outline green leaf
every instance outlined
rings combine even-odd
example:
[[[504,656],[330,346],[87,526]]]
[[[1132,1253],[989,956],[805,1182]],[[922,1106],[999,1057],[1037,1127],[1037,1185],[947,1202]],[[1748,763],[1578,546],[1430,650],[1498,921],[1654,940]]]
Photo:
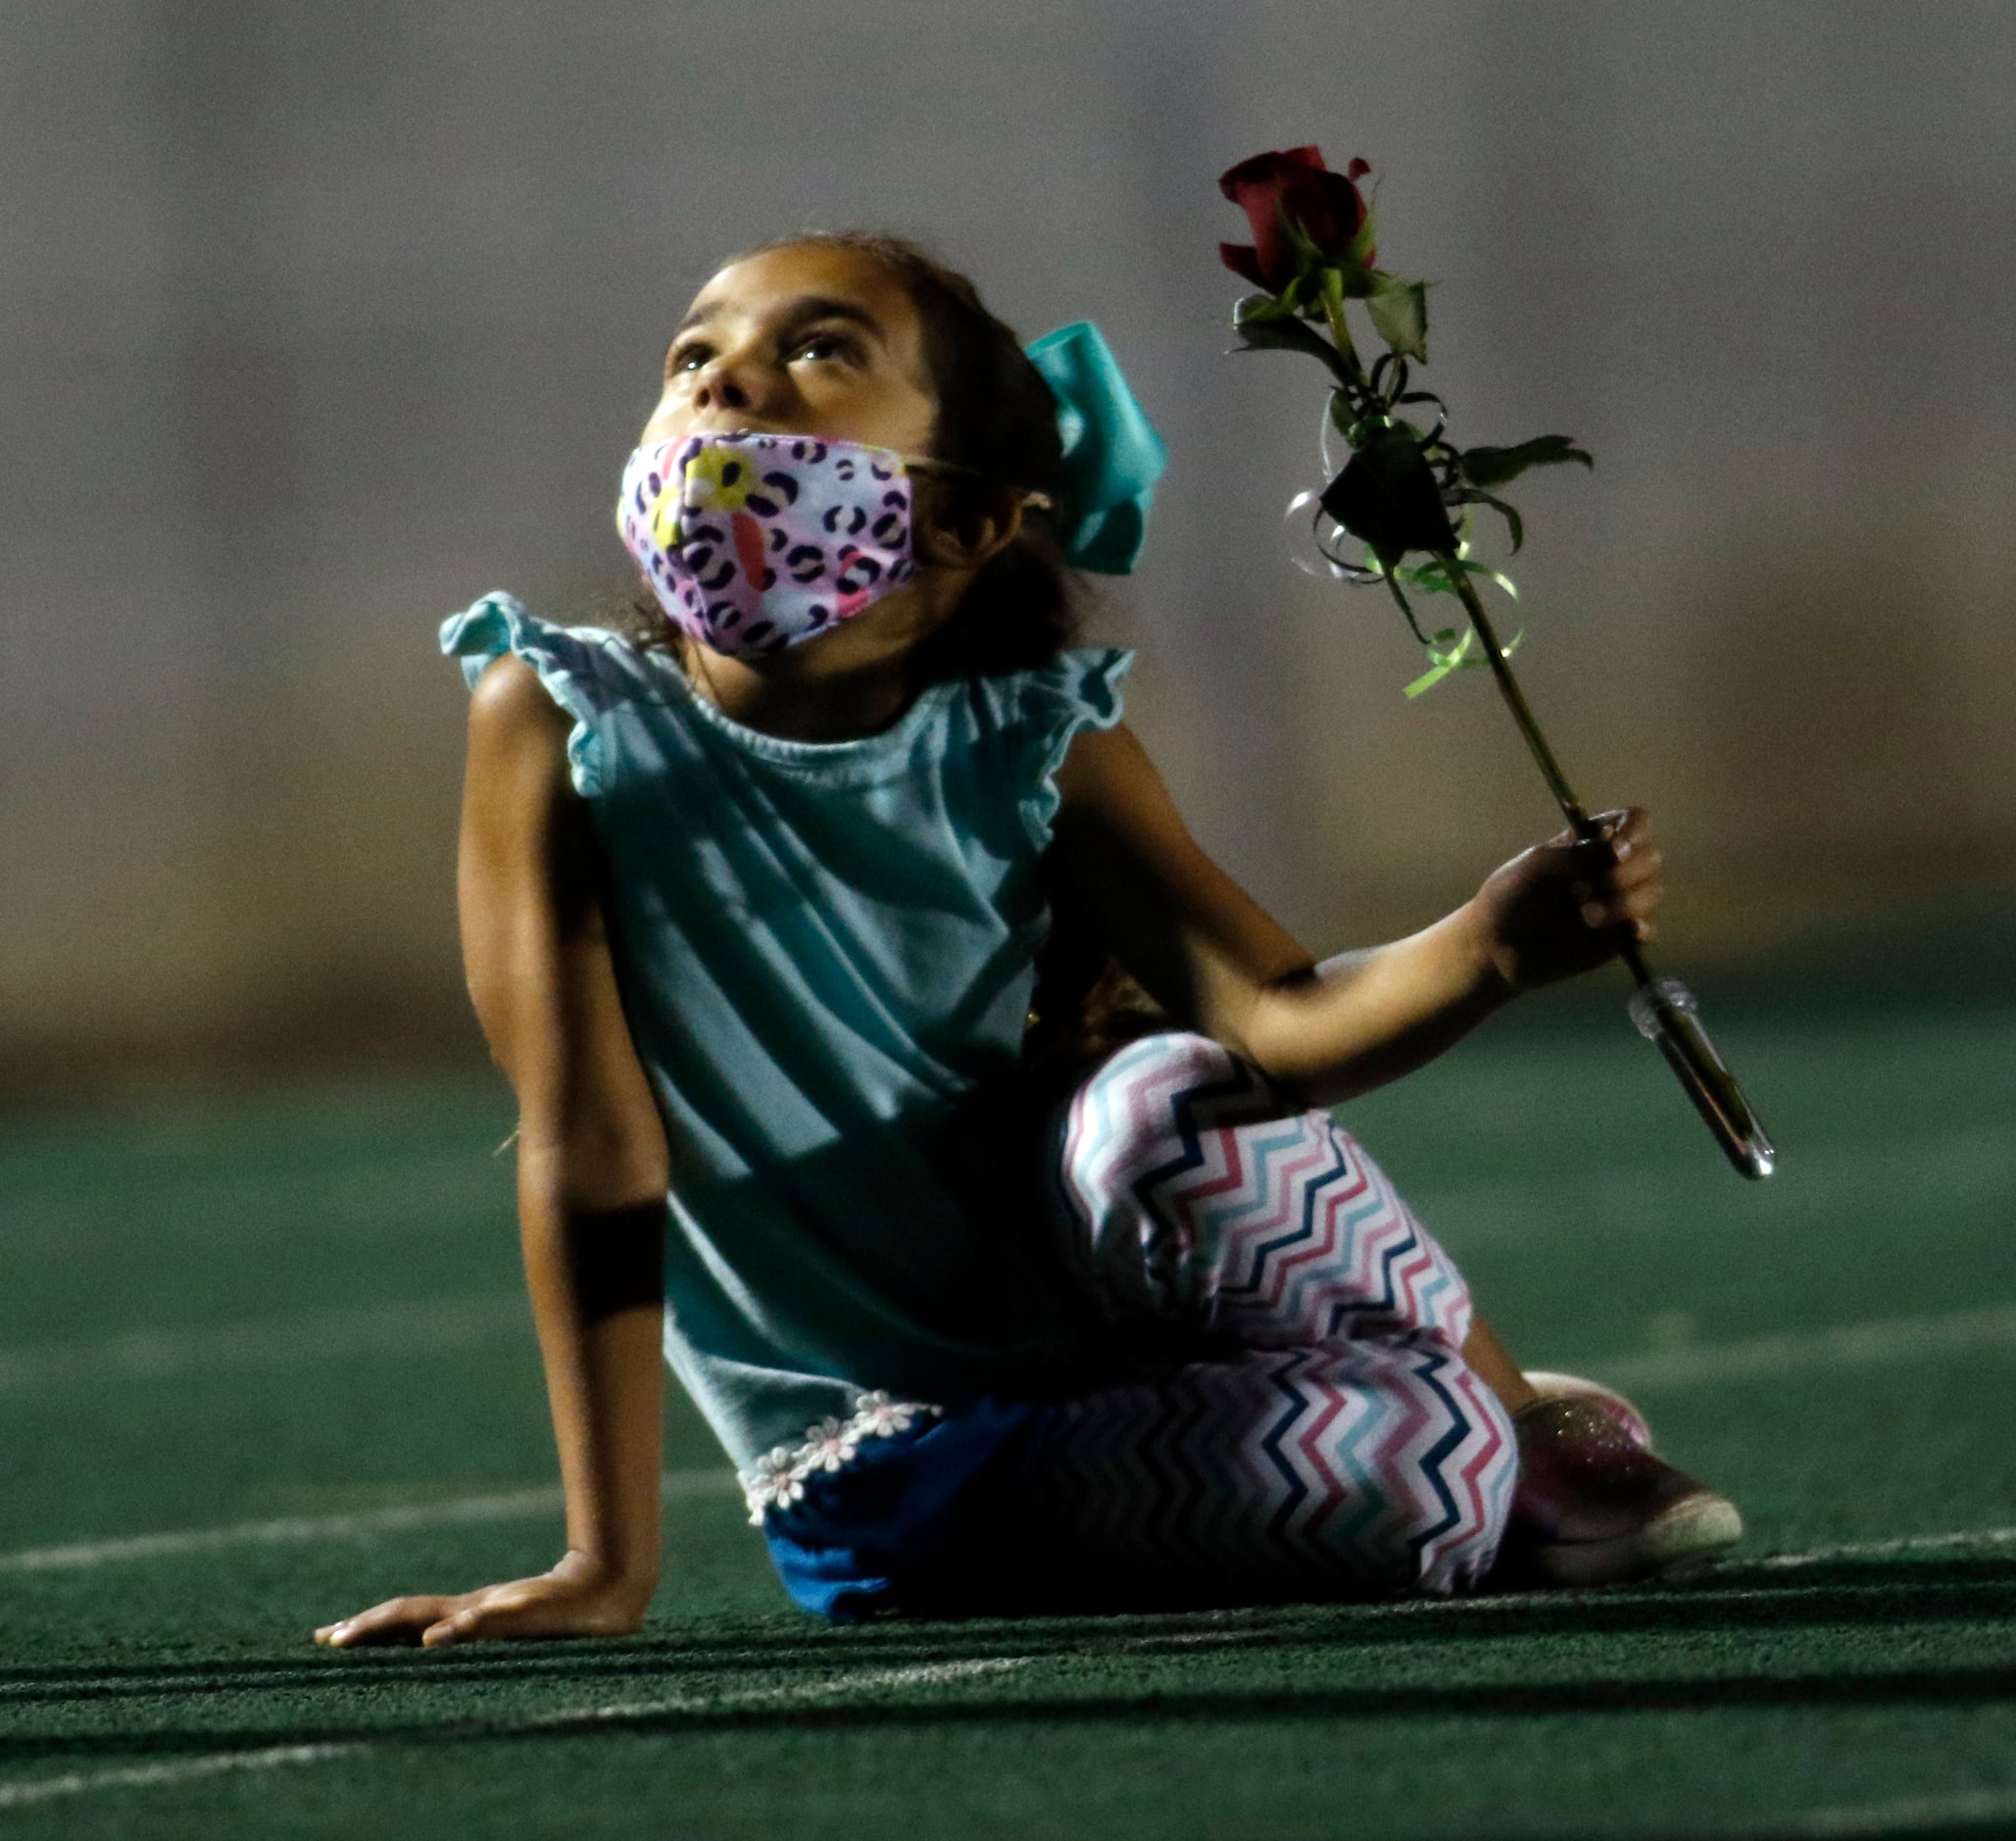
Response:
[[[1370,547],[1390,575],[1408,550],[1449,553],[1455,549],[1456,539],[1432,470],[1423,456],[1416,433],[1405,423],[1390,423],[1371,433],[1321,496],[1320,504],[1329,516]]]
[[[1422,433],[1413,423],[1376,409],[1369,414],[1360,415],[1348,390],[1336,390],[1331,393],[1329,416],[1332,424],[1353,450],[1362,448],[1386,431],[1395,430],[1419,442]]]
[[[1285,198],[1276,197],[1276,219],[1295,257],[1299,276],[1320,266],[1324,259],[1324,252],[1300,222],[1288,213]]]
[[[1368,260],[1376,245],[1376,223],[1374,209],[1368,200],[1365,206],[1362,221],[1347,251],[1347,261],[1352,267],[1363,273],[1367,268]]]
[[[1276,298],[1263,293],[1245,296],[1234,308],[1233,324],[1248,350],[1279,349],[1303,352],[1324,363],[1341,385],[1351,382],[1350,373],[1341,355],[1330,341],[1289,313],[1281,313]]]
[[[1395,355],[1426,362],[1427,284],[1375,272],[1372,290],[1367,299],[1367,309],[1376,330]]]
[[[1547,435],[1510,447],[1475,447],[1458,455],[1463,477],[1471,484],[1485,489],[1502,486],[1533,467],[1578,463],[1593,470],[1593,457],[1574,445],[1572,436]]]
[[[1268,293],[1256,292],[1243,297],[1236,305],[1234,311],[1234,327],[1243,328],[1294,318],[1293,308],[1284,304],[1280,298]]]
[[[1330,423],[1353,450],[1360,448],[1393,423],[1393,419],[1381,415],[1359,416],[1349,390],[1339,389],[1331,392],[1329,411]],[[1401,423],[1401,428],[1411,431],[1411,424]]]
[[[1456,504],[1485,504],[1501,515],[1507,524],[1514,554],[1523,546],[1523,522],[1518,513],[1511,505],[1488,492],[1472,488],[1459,490],[1450,496],[1450,502]]]

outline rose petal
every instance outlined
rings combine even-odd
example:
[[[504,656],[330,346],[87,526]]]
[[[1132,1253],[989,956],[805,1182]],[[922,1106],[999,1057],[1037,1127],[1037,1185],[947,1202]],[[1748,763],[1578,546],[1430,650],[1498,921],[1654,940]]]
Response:
[[[1220,253],[1228,268],[1277,294],[1293,279],[1301,262],[1287,226],[1292,225],[1329,261],[1342,261],[1364,222],[1366,207],[1352,178],[1370,168],[1362,161],[1353,161],[1350,175],[1332,173],[1323,166],[1319,148],[1310,145],[1256,155],[1228,170],[1220,177],[1221,192],[1247,214],[1254,237],[1251,260],[1228,253],[1237,246],[1223,246]]]
[[[1268,289],[1269,285],[1261,269],[1257,251],[1253,246],[1241,246],[1221,243],[1219,247],[1221,260],[1228,269],[1260,288]]]
[[[1274,183],[1284,162],[1306,164],[1298,157],[1312,148],[1290,153],[1272,152],[1255,155],[1235,165],[1220,175],[1219,183],[1223,196],[1238,203],[1238,193],[1243,187]]]

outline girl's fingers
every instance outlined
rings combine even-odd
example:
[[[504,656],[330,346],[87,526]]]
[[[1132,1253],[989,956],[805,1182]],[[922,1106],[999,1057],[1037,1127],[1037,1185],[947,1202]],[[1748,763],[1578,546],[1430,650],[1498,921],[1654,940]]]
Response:
[[[419,1643],[426,1647],[450,1646],[481,1631],[483,1613],[470,1606],[449,1617],[433,1622],[419,1633]]]
[[[522,1583],[491,1588],[475,1596],[421,1631],[420,1642],[426,1647],[441,1647],[475,1638],[531,1633],[520,1615],[537,1599]]]
[[[638,1628],[644,1608],[622,1594],[547,1575],[508,1582],[458,1596],[416,1596],[389,1601],[356,1617],[316,1630],[316,1641],[333,1647],[402,1642],[441,1648],[480,1639],[622,1633]]]
[[[316,1642],[332,1647],[346,1647],[377,1643],[415,1640],[418,1632],[439,1619],[449,1600],[431,1597],[407,1597],[386,1601],[349,1618],[319,1628],[315,1633]]]
[[[485,1592],[477,1603],[467,1605],[427,1627],[419,1636],[423,1647],[444,1647],[474,1640],[592,1633],[600,1627],[589,1606],[578,1593],[532,1589],[520,1584]]]
[[[1648,917],[1662,904],[1665,891],[1662,881],[1653,880],[1606,891],[1584,907],[1600,907],[1614,920]]]
[[[1580,905],[1596,904],[1614,909],[1628,907],[1636,914],[1646,902],[1655,906],[1663,898],[1662,856],[1656,849],[1646,848],[1593,883],[1575,883],[1570,892]]]
[[[1664,891],[1662,882],[1651,880],[1580,904],[1579,916],[1587,926],[1597,929],[1629,925],[1640,929],[1639,938],[1650,937],[1643,928],[1651,922],[1663,901]]]
[[[1617,809],[1598,815],[1595,821],[1611,857],[1620,866],[1644,854],[1649,840],[1649,819],[1644,808]]]

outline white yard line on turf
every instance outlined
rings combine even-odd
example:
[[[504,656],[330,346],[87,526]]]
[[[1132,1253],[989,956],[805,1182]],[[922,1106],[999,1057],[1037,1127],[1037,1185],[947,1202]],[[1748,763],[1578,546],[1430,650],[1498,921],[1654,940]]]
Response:
[[[357,1753],[365,1747],[349,1742],[274,1747],[254,1751],[209,1754],[158,1765],[130,1766],[0,1783],[0,1809],[15,1808],[97,1790],[176,1784],[227,1772],[314,1763]]]
[[[483,1152],[460,1149],[388,1157],[375,1152],[364,1162],[318,1169],[276,1171],[255,1168],[206,1175],[158,1169],[146,1175],[123,1159],[102,1177],[37,1193],[29,1177],[8,1193],[6,1219],[10,1249],[25,1254],[65,1253],[81,1245],[113,1252],[125,1234],[156,1240],[165,1228],[181,1244],[212,1250],[255,1240],[270,1243],[277,1221],[287,1221],[289,1233],[331,1244],[385,1231],[417,1219],[449,1215],[459,1221],[495,1213],[499,1180],[484,1169]],[[508,1164],[503,1183],[503,1208],[510,1210]]]
[[[1798,1371],[1879,1367],[1904,1360],[2016,1346],[2016,1306],[1997,1306],[1940,1316],[1881,1321],[1598,1361],[1583,1366],[1607,1383],[1635,1390],[1708,1384]],[[435,1348],[524,1325],[524,1305],[517,1293],[388,1306],[372,1311],[241,1326],[211,1333],[208,1354],[198,1351],[198,1338],[133,1338],[62,1350],[62,1368],[82,1375],[107,1351],[124,1350],[109,1364],[129,1372],[169,1373],[182,1367],[255,1365],[425,1342]],[[528,1518],[558,1509],[559,1491],[548,1487],[373,1510],[83,1542],[0,1554],[0,1573],[87,1567],[240,1546],[344,1538],[442,1525]],[[1912,1551],[1922,1547],[2000,1543],[2006,1530],[1921,1537],[1776,1558],[1762,1564],[1798,1567],[1826,1558]],[[682,1495],[732,1494],[735,1479],[720,1470],[673,1472],[666,1484]],[[0,1355],[0,1392],[28,1372],[28,1357]],[[40,1370],[53,1377],[56,1363]]]
[[[1903,1799],[1884,1803],[1802,1812],[1772,1819],[1770,1832],[1792,1836],[1823,1837],[1890,1834],[1916,1831],[1935,1824],[1979,1823],[2016,1818],[2016,1788]]]
[[[521,1292],[393,1301],[365,1308],[172,1331],[140,1332],[83,1342],[0,1351],[0,1394],[107,1378],[152,1378],[282,1367],[389,1353],[426,1360],[503,1336],[529,1338],[529,1318]],[[1704,1384],[1803,1370],[1879,1366],[1895,1360],[2016,1345],[2016,1306],[1999,1305],[1961,1312],[1771,1335],[1734,1343],[1627,1354],[1583,1365],[1610,1384],[1631,1389]]]
[[[2016,1525],[1834,1545],[1805,1551],[1746,1557],[1739,1553],[1707,1565],[1693,1580],[1713,1583],[1716,1604],[1755,1601],[1785,1604],[1789,1594],[1837,1594],[1840,1588],[1823,1583],[1741,1586],[1730,1582],[1749,1579],[1756,1573],[1797,1569],[1844,1560],[1907,1559],[1915,1556],[1991,1551],[2016,1545]],[[1416,1597],[1357,1605],[1352,1614],[1355,1618],[1474,1617],[1482,1614],[1515,1617],[1559,1594],[1545,1587],[1483,1596]],[[1607,1588],[1610,1599],[1634,1590],[1657,1592],[1667,1589],[1654,1580],[1636,1587]]]
[[[548,1486],[318,1517],[299,1517],[203,1529],[176,1530],[116,1539],[43,1547],[0,1555],[0,1573],[88,1567],[112,1563],[187,1555],[233,1547],[343,1539],[440,1526],[527,1518],[561,1512],[565,1504],[559,1486]],[[666,1500],[737,1494],[740,1483],[730,1471],[711,1468],[668,1471],[662,1480]]]
[[[530,1337],[530,1318],[522,1290],[424,1299],[391,1300],[362,1308],[166,1330],[133,1332],[103,1338],[0,1351],[0,1394],[81,1381],[232,1371],[384,1354],[434,1355],[459,1351],[507,1333]]]
[[[1714,1164],[1691,1151],[1685,1158],[1561,1173],[1543,1194],[1527,1184],[1490,1182],[1439,1190],[1431,1184],[1405,1192],[1412,1212],[1460,1255],[1468,1247],[1559,1232],[1562,1221],[1573,1221],[1577,1232],[1630,1236],[1732,1227],[1740,1218],[1711,1200],[1725,1193]],[[1741,1217],[1746,1232],[1762,1217],[1780,1225],[1834,1218],[1867,1205],[1867,1197],[1907,1184],[1915,1206],[1972,1207],[2004,1199],[2016,1188],[2016,1128],[2000,1122],[1857,1142],[1805,1142],[1773,1186],[1752,1195],[1753,1211]]]
[[[2016,1544],[2016,1525],[1988,1529],[1833,1545],[1796,1553],[1765,1556],[1753,1562],[1730,1561],[1732,1568],[1746,1565],[1774,1568],[1794,1568],[1846,1559],[1874,1559],[1978,1548],[1991,1548]]]
[[[1776,1334],[1729,1344],[1687,1347],[1613,1359],[1587,1365],[1605,1383],[1630,1390],[1700,1384],[1815,1369],[1884,1366],[1900,1360],[1992,1347],[2016,1347],[2016,1307],[1998,1306],[1942,1315],[1846,1325],[1811,1332]]]
[[[441,1737],[464,1743],[534,1734],[559,1735],[615,1722],[681,1715],[719,1714],[830,1699],[857,1692],[933,1684],[1015,1670],[1042,1659],[1035,1657],[1007,1657],[850,1672],[814,1682],[707,1696],[692,1695],[558,1710],[517,1719],[450,1721],[439,1728]],[[0,1810],[101,1790],[170,1785],[223,1773],[310,1764],[430,1742],[405,1733],[332,1742],[205,1754],[175,1761],[0,1782]]]

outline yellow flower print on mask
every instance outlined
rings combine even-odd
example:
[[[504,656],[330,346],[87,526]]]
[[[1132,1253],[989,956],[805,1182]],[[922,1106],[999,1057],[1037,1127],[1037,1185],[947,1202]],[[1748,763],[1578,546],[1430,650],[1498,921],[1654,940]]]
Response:
[[[748,454],[724,447],[711,446],[703,448],[687,465],[684,475],[695,506],[730,513],[743,509],[756,478]]]
[[[654,540],[668,548],[683,541],[680,513],[689,496],[694,508],[730,513],[743,509],[755,477],[747,456],[726,447],[703,447],[687,464],[683,479],[668,480],[652,508],[650,523]]]
[[[654,541],[664,548],[676,548],[683,540],[680,523],[681,496],[679,480],[673,479],[667,481],[650,508],[649,525]]]

